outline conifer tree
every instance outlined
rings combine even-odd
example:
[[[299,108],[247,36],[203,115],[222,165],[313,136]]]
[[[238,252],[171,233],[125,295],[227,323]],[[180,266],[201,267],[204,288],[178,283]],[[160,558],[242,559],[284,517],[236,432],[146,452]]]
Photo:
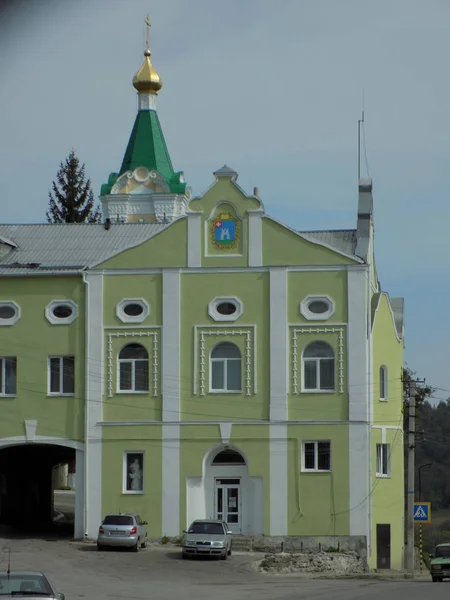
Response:
[[[60,162],[60,167],[57,173],[56,181],[53,181],[52,188],[49,192],[49,208],[46,214],[48,223],[97,223],[101,222],[101,212],[99,206],[94,207],[94,196],[91,187],[91,183],[90,179],[86,179],[84,162],[80,167],[80,162],[73,148],[64,163]]]

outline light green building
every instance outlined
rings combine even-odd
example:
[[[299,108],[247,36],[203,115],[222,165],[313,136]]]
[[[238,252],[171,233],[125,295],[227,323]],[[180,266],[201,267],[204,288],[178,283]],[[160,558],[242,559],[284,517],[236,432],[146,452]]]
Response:
[[[200,197],[192,197],[182,172],[174,171],[155,108],[161,82],[146,51],[144,63],[132,82],[138,91],[138,113],[119,173],[111,174],[101,193],[105,222],[101,225],[0,225],[0,411],[0,519],[11,523],[17,510],[48,519],[51,503],[51,470],[57,463],[76,462],[75,536],[95,538],[103,514],[112,511],[138,511],[149,523],[149,537],[176,536],[195,518],[224,518],[236,534],[274,536],[363,548],[371,567],[403,567],[403,448],[402,411],[403,299],[390,299],[380,286],[374,262],[372,182],[360,181],[356,230],[299,232],[268,215],[256,189],[249,195],[237,185],[237,173],[226,165],[215,172],[212,186]],[[28,465],[29,492],[22,498],[23,474],[16,471],[19,459]]]

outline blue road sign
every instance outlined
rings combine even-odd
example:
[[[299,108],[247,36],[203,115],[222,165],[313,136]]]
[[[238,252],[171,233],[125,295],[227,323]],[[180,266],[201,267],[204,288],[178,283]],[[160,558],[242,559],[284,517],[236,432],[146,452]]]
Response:
[[[423,523],[431,523],[431,509],[430,502],[421,502],[419,503],[414,503],[414,522]]]

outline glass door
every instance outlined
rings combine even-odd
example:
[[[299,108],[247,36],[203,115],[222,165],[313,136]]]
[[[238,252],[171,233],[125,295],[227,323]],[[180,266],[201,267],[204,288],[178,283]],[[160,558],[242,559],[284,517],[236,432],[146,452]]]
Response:
[[[241,499],[240,478],[231,478],[223,479],[216,479],[215,508],[216,518],[225,521],[233,533],[241,533]]]

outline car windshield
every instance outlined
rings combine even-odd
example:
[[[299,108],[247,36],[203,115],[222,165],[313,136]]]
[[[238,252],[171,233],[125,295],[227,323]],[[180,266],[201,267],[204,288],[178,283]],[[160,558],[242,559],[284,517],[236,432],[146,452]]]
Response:
[[[0,576],[0,596],[6,596],[15,595],[19,596],[24,595],[49,596],[53,596],[53,593],[47,581],[43,576],[37,575],[32,575],[22,574],[24,575],[12,574],[9,575],[5,574]]]
[[[436,552],[435,554],[437,558],[444,557],[450,557],[450,546],[442,546],[436,548]]]
[[[117,525],[122,526],[133,525],[133,519],[131,516],[117,515],[110,515],[106,516],[103,522],[104,525]]]
[[[225,534],[223,527],[220,523],[196,522],[191,525],[188,533],[198,534],[221,535]]]

